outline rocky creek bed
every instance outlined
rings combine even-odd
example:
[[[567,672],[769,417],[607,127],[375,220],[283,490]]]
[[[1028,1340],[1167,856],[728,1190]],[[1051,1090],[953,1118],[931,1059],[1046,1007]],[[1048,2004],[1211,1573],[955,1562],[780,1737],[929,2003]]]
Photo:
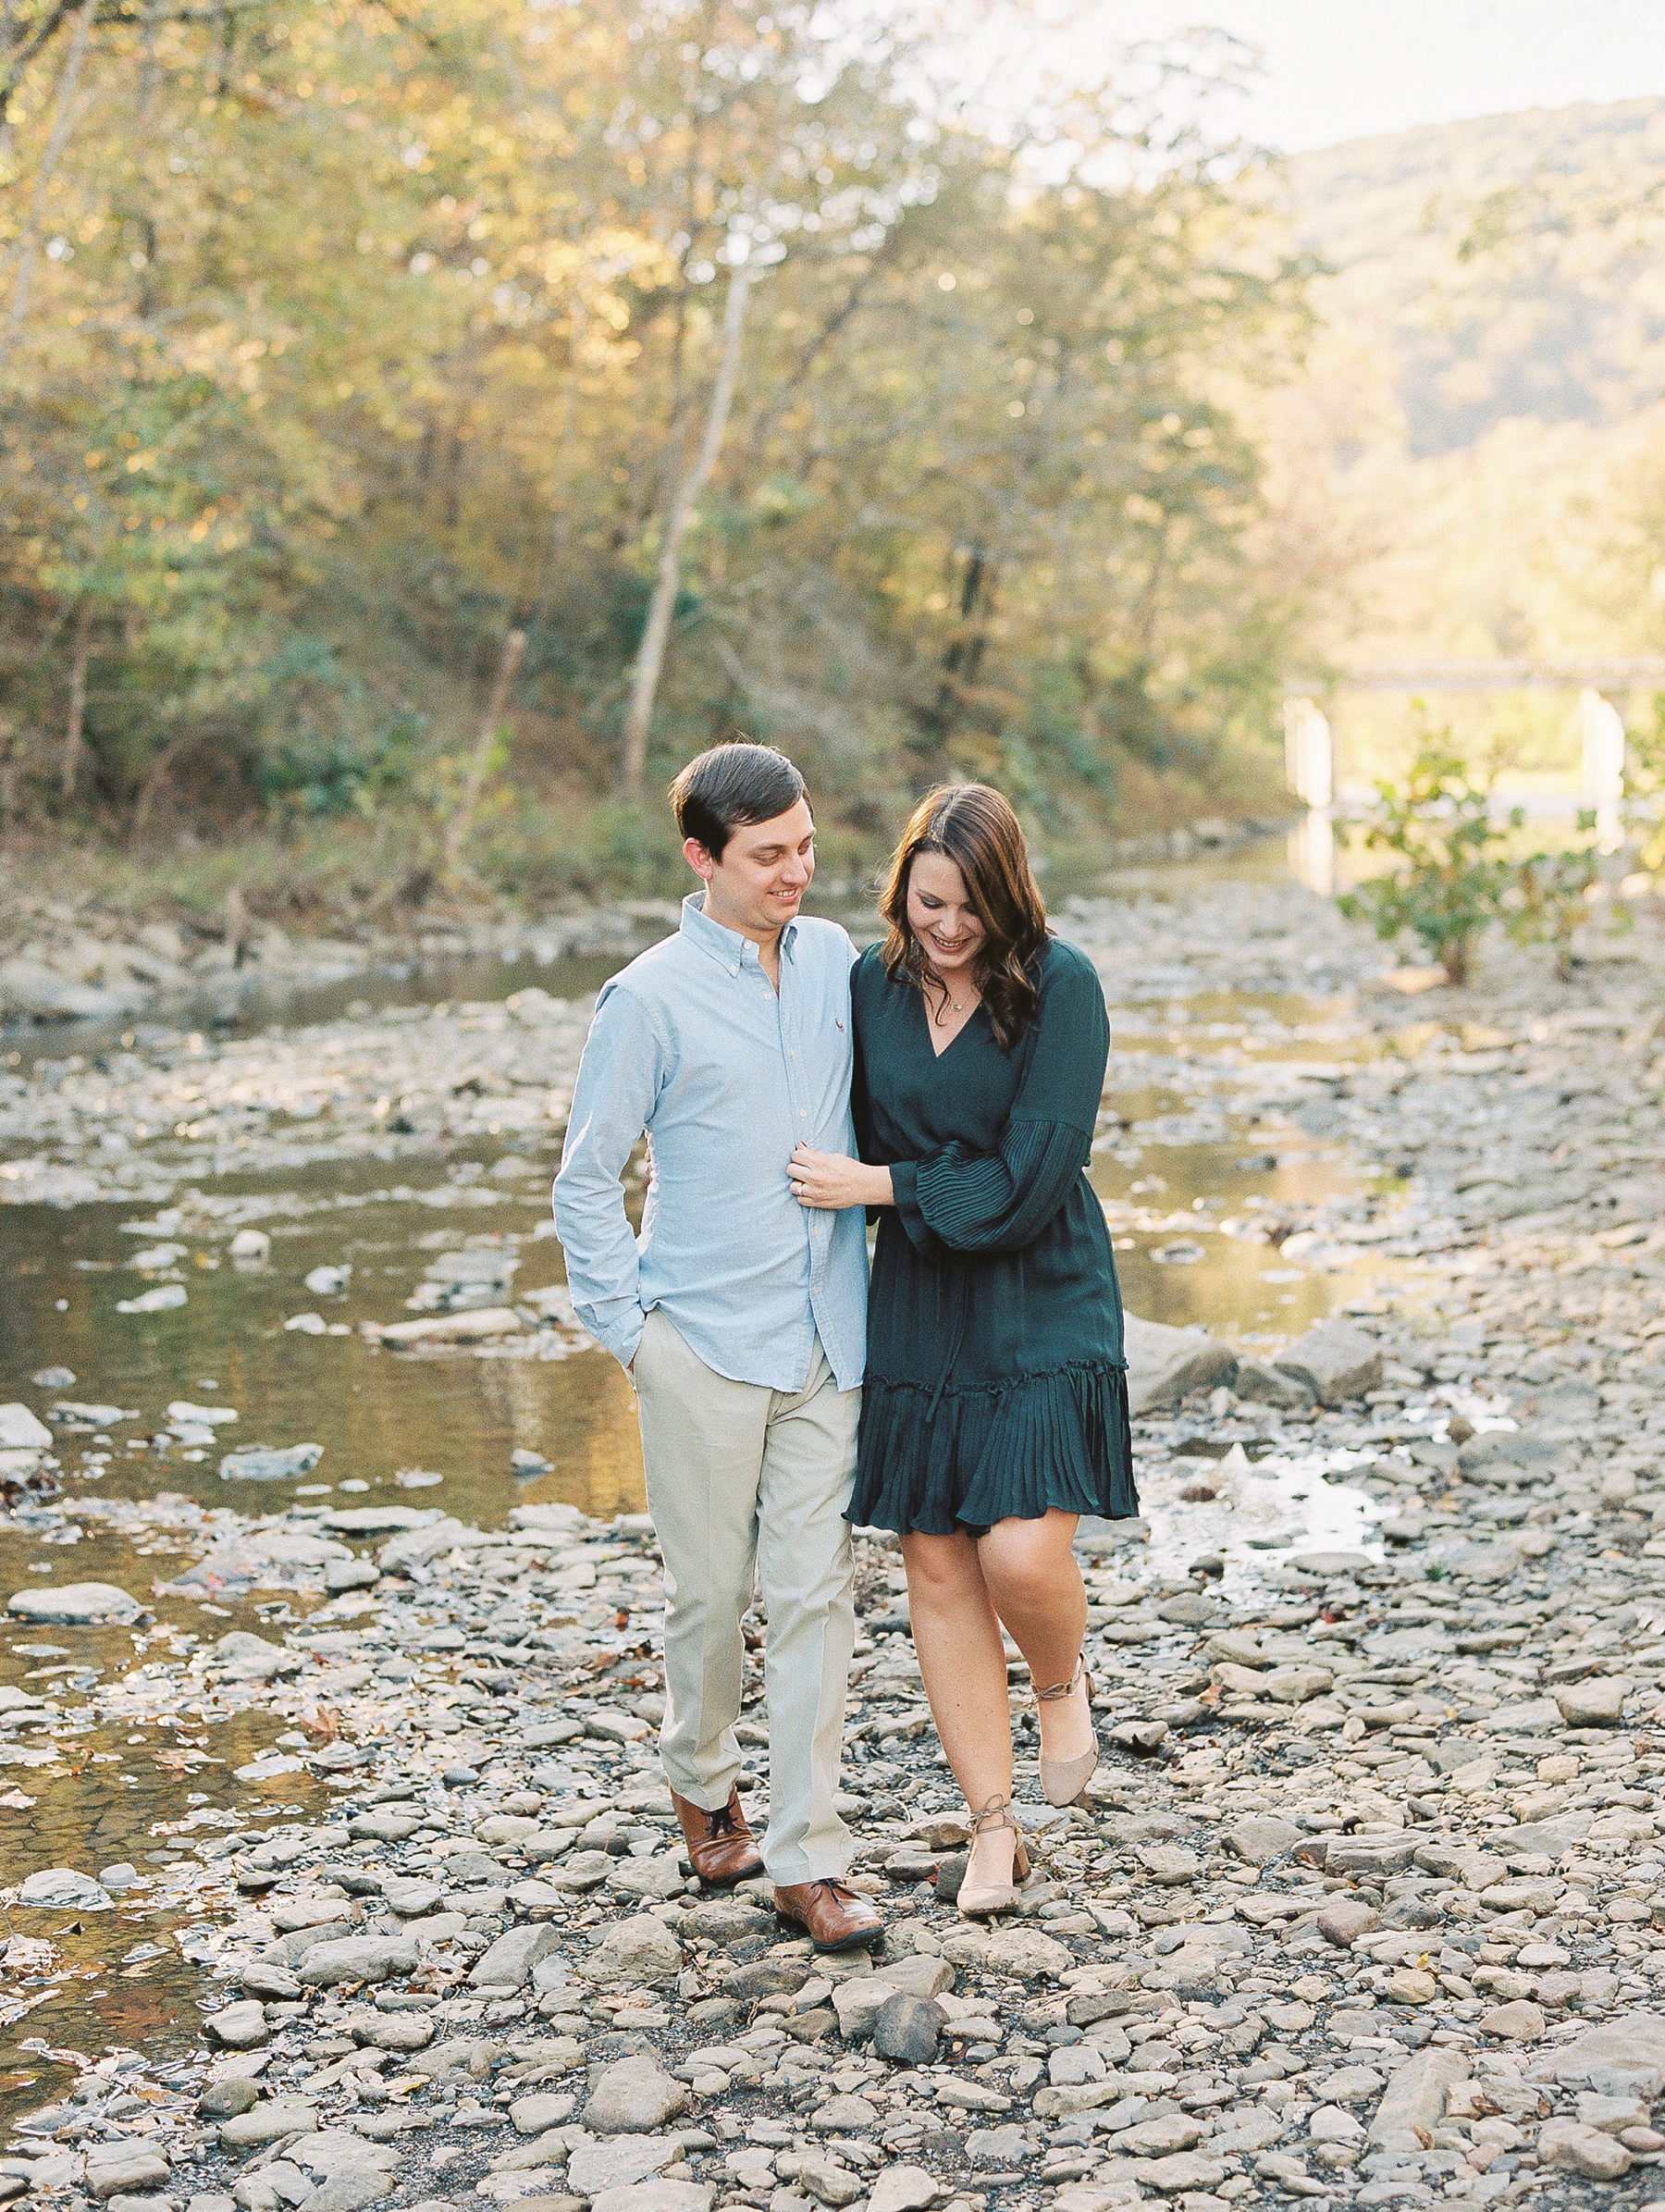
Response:
[[[561,1500],[559,1465],[500,1511],[385,1493],[351,1505],[296,1464],[256,1499],[218,1472],[240,1447],[184,1365],[141,1408],[31,1363],[1,1419],[13,1512],[0,1534],[26,1675],[0,1691],[12,1859],[0,2004],[11,2119],[0,2193],[132,2212],[343,2212],[475,2200],[572,2212],[703,2212],[709,2206],[1093,2212],[1144,2195],[1194,2211],[1293,2197],[1363,2205],[1662,2200],[1665,1981],[1665,964],[1650,922],[1563,987],[1534,961],[1499,956],[1478,996],[1385,989],[1380,950],[1293,888],[1070,904],[1060,921],[1102,963],[1118,1038],[1095,1170],[1145,1323],[1131,1340],[1145,1519],[1081,1532],[1104,1764],[1079,1807],[1036,1804],[1022,1662],[1010,1668],[1036,1875],[1008,1924],[969,1926],[951,1903],[965,1839],[913,1665],[898,1554],[864,1535],[845,1773],[859,1884],[881,1898],[890,1929],[876,1955],[827,1960],[781,1935],[761,1885],[705,1897],[687,1874],[655,1750],[659,1575],[648,1524]],[[585,1023],[578,1002],[521,1002],[341,1021],[281,1038],[166,1043],[20,1076],[0,1112],[12,1197],[179,1208],[180,1251],[147,1272],[165,1290],[263,1220],[260,1175],[467,1151],[547,1165]],[[281,1350],[444,1376],[541,1353],[563,1375],[599,1363],[561,1302],[461,1270],[391,1309],[333,1287]],[[742,1733],[754,1806],[767,1799],[758,1621]],[[1229,1169],[1261,1149],[1310,1176],[1233,1190]],[[438,1188],[511,1199],[479,1160]],[[77,1818],[38,1824],[73,1782]]]

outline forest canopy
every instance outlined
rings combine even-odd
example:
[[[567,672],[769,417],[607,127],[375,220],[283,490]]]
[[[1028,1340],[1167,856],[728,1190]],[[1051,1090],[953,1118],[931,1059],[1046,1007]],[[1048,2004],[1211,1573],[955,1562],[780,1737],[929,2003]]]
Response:
[[[1265,533],[1256,395],[1289,372],[1302,332],[1304,271],[1248,213],[1217,147],[1166,129],[1116,82],[1054,100],[1017,129],[944,92],[937,47],[851,11],[627,0],[5,0],[0,25],[0,817],[140,841],[186,819],[212,827],[390,813],[438,825],[458,802],[482,706],[524,636],[482,825],[487,852],[551,811],[629,871],[634,803],[698,747],[732,735],[783,744],[816,779],[824,825],[870,846],[914,792],[948,772],[992,776],[1042,823],[1095,824],[1161,790],[1264,796],[1281,653],[1296,601]],[[658,608],[663,668],[641,703]]]

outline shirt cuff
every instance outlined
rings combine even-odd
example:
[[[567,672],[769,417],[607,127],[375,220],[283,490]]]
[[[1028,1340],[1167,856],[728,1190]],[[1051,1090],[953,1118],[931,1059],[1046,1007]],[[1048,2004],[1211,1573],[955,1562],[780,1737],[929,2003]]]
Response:
[[[638,1351],[645,1325],[645,1316],[639,1307],[627,1310],[616,1319],[610,1319],[602,1325],[594,1316],[587,1318],[586,1324],[601,1344],[619,1363],[627,1373]]]
[[[891,1164],[889,1169],[895,1210],[903,1229],[910,1242],[922,1254],[931,1254],[937,1241],[919,1206],[917,1189],[919,1163],[909,1161]]]

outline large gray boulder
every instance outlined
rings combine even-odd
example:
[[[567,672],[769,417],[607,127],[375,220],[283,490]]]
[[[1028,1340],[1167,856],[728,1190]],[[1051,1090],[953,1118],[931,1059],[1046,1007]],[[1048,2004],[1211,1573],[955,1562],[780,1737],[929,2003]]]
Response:
[[[433,1526],[444,1517],[438,1509],[422,1509],[389,1504],[342,1509],[321,1515],[320,1525],[339,1534],[360,1536],[389,1535]]]
[[[1634,2009],[1582,2031],[1578,2035],[1533,2059],[1526,2078],[1569,2083],[1581,2082],[1609,2070],[1631,2076],[1648,2076],[1647,2094],[1654,2099],[1665,2086],[1665,2013]],[[1511,1851],[1520,1830],[1509,1831]]]
[[[1455,2051],[1432,2046],[1416,2053],[1392,2075],[1367,2129],[1370,2145],[1383,2150],[1413,2152],[1425,2145],[1427,2138],[1443,2119],[1448,2093],[1467,2073],[1469,2062]]]
[[[1078,1961],[1063,1944],[1028,1923],[987,1928],[972,1923],[951,1929],[943,1941],[943,1957],[955,1966],[1004,1978],[1029,1981],[1054,1978]]]
[[[550,1501],[513,1507],[508,1512],[507,1522],[511,1529],[551,1533],[569,1533],[584,1526],[588,1518],[579,1508],[566,1503]]]
[[[224,2148],[249,2151],[295,2133],[315,2132],[318,2124],[315,2106],[296,2101],[277,2100],[260,2105],[222,2123],[218,2137]]]
[[[401,1532],[388,1539],[376,1553],[378,1566],[385,1572],[400,1572],[408,1567],[423,1565],[443,1551],[448,1551],[472,1533],[465,1525],[447,1515],[426,1527]]]
[[[0,963],[0,1009],[47,1018],[109,1019],[142,1002],[143,993],[130,995],[104,989],[74,980],[42,962],[18,957]]]
[[[224,2047],[240,2051],[254,2049],[266,2043],[270,2033],[265,2018],[264,2006],[256,1999],[249,1998],[231,2003],[206,2017],[205,2025],[210,2041]]]
[[[0,1405],[0,1450],[50,1451],[54,1440],[51,1430],[23,1403],[16,1402]]]
[[[691,2100],[688,2089],[667,2074],[653,2053],[637,2053],[622,2058],[604,2068],[595,2082],[584,2113],[584,2122],[593,2132],[604,2134],[648,2133],[686,2110]]]
[[[475,1987],[522,1987],[529,1981],[534,1966],[560,1946],[561,1933],[549,1922],[512,1929],[492,1943],[472,1969],[468,1979]]]
[[[1254,1359],[1243,1359],[1239,1362],[1232,1386],[1237,1397],[1287,1410],[1295,1410],[1311,1404],[1314,1394],[1308,1386],[1276,1367]]]
[[[97,2145],[88,2153],[86,2163],[86,2189],[99,2202],[142,2193],[150,2193],[166,2185],[173,2179],[169,2161],[157,2152],[131,2143],[122,2142]]]
[[[646,1912],[616,1922],[606,1931],[580,1971],[600,1984],[665,1986],[674,1982],[682,1961],[682,1947],[675,1934],[660,1919]]]
[[[572,2193],[595,2199],[608,2190],[629,2187],[646,2181],[682,2156],[681,2144],[672,2137],[635,2135],[582,2144],[572,2149],[567,2165],[567,2183]]]
[[[28,1876],[18,1892],[17,1904],[25,1908],[58,1910],[100,1911],[113,1908],[115,1899],[95,1878],[80,1871],[62,1866],[39,1870]]]
[[[35,1588],[19,1590],[9,1599],[6,1611],[15,1617],[42,1625],[80,1625],[110,1623],[128,1626],[140,1618],[144,1610],[138,1600],[117,1586],[90,1582],[56,1588]]]
[[[1193,1390],[1230,1381],[1238,1362],[1230,1349],[1199,1327],[1180,1328],[1142,1319],[1129,1313],[1124,1318],[1129,1409],[1133,1415],[1177,1403]]]
[[[224,1480],[289,1480],[311,1471],[323,1455],[323,1446],[310,1442],[285,1448],[252,1446],[226,1454],[219,1463],[219,1474]]]
[[[245,1682],[268,1682],[281,1675],[298,1674],[305,1663],[302,1655],[272,1644],[249,1631],[231,1631],[218,1640],[214,1651],[217,1662],[230,1679]]]
[[[1380,1386],[1384,1356],[1380,1344],[1364,1331],[1345,1321],[1331,1319],[1314,1325],[1274,1362],[1276,1368],[1307,1387],[1326,1404],[1340,1404]]]
[[[381,1982],[392,1975],[413,1973],[418,1962],[418,1945],[408,1936],[356,1935],[314,1944],[300,1959],[296,1968],[303,1983],[315,1986],[331,1986],[343,1982]]]

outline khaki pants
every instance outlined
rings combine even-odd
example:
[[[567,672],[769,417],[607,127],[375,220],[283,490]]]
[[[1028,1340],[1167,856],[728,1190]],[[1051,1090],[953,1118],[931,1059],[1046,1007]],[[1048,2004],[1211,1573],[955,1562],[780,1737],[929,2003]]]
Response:
[[[768,1619],[765,1679],[771,1748],[770,1819],[762,1851],[770,1878],[786,1885],[842,1875],[848,1870],[851,1838],[834,1806],[854,1625],[850,1531],[843,1517],[852,1489],[860,1391],[840,1391],[817,1338],[806,1389],[794,1394],[722,1378],[699,1361],[658,1309],[648,1313],[635,1368],[648,1500],[665,1563],[667,1712],[660,1736],[661,1758],[672,1790],[706,1810],[724,1805],[742,1764],[734,1730],[745,1681],[741,1617],[750,1603],[758,1572]]]

